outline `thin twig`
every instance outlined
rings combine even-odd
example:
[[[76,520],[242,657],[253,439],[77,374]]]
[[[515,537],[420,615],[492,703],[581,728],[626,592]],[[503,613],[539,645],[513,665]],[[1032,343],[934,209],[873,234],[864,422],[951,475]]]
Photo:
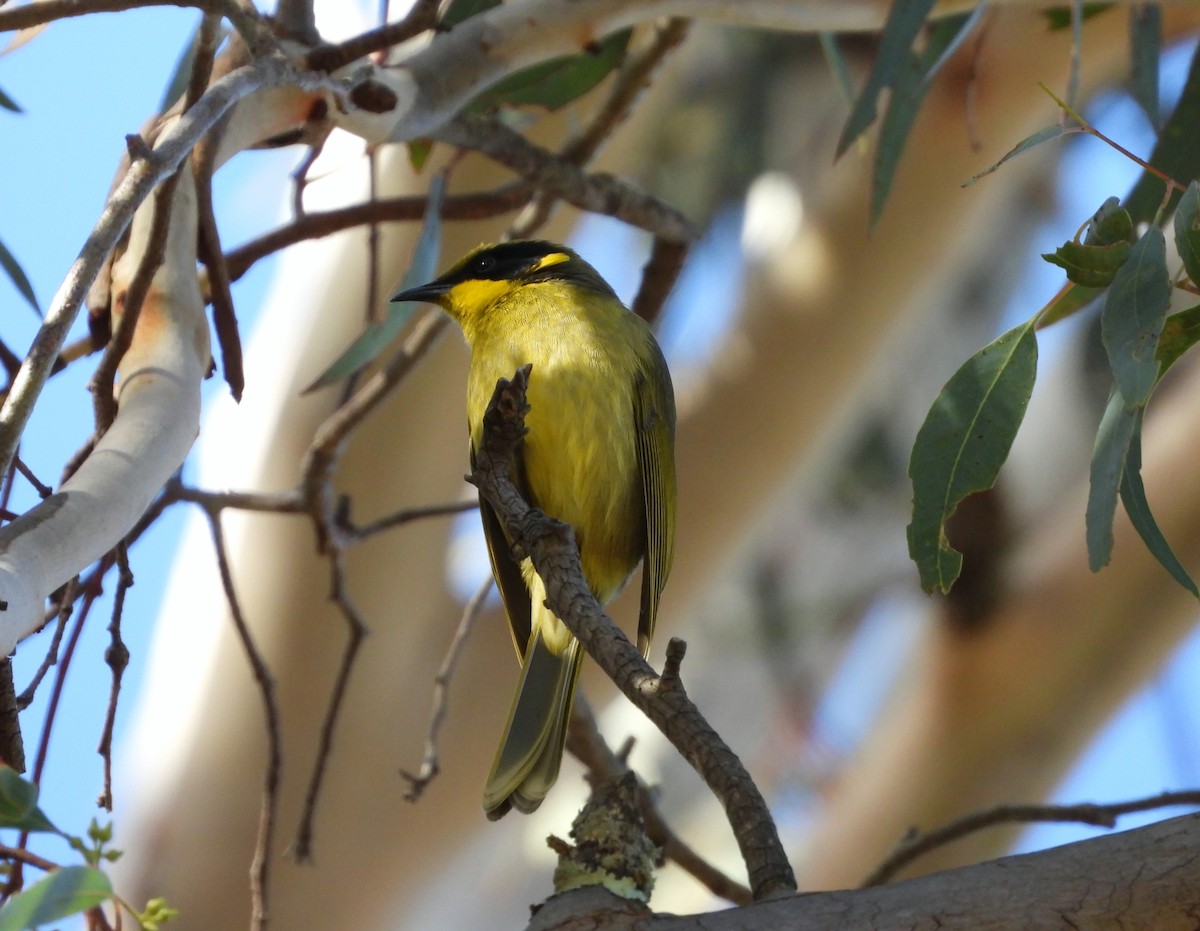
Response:
[[[367,326],[376,322],[379,317],[378,295],[379,289],[380,230],[378,221],[373,220],[367,224],[367,254],[368,262],[366,299],[364,319]],[[378,197],[378,167],[377,148],[371,144],[366,151],[369,190],[368,195],[369,202],[374,203]]]
[[[76,618],[61,659],[57,664],[53,686],[40,736],[31,779],[35,783],[41,784],[48,753],[50,740],[67,675],[77,645],[91,609],[101,593],[100,576],[96,584],[84,594],[84,603]],[[111,553],[102,558],[101,565],[111,569],[112,559]]]
[[[51,872],[60,868],[58,864],[37,855],[23,848],[0,844],[0,859],[17,861],[47,872]]]
[[[286,225],[263,235],[228,252],[226,258],[232,280],[238,280],[260,259],[300,242],[320,238],[369,223],[416,221],[422,219],[426,211],[427,197],[420,195],[390,198],[327,211],[313,212],[297,211],[296,218]],[[441,214],[444,221],[485,219],[513,211],[526,204],[537,189],[527,182],[515,182],[488,192],[449,196],[444,199]]]
[[[882,885],[895,876],[900,870],[928,852],[982,829],[1003,824],[1025,824],[1051,822],[1079,823],[1112,829],[1121,815],[1173,806],[1200,806],[1200,790],[1181,790],[1113,804],[1041,805],[1003,805],[969,814],[933,831],[923,834],[913,833],[903,839],[898,846],[862,883],[863,887]]]
[[[267,925],[271,852],[278,805],[278,790],[282,765],[281,732],[273,677],[255,643],[245,619],[233,583],[219,512],[206,509],[221,581],[238,637],[246,654],[262,701],[268,741],[268,760],[265,774],[256,843],[250,870],[251,912],[251,929],[262,931]]]
[[[132,344],[140,314],[156,273],[165,257],[174,195],[181,175],[177,171],[162,183],[155,195],[152,221],[146,249],[124,295],[117,295],[117,302],[123,305],[121,316],[107,347],[89,382],[92,393],[97,437],[102,436],[116,417],[117,407],[114,391],[114,380],[118,366]],[[140,136],[129,136],[131,157],[135,160],[153,157]]]
[[[207,510],[219,511],[227,508],[231,509],[284,514],[304,513],[306,505],[298,492],[271,493],[267,492],[219,491],[202,490],[174,482],[163,491],[171,500],[195,503]]]
[[[694,224],[675,208],[614,176],[601,173],[587,174],[572,162],[531,143],[525,137],[493,119],[463,113],[437,130],[436,138],[453,145],[479,151],[580,209],[616,218],[668,240],[679,242],[692,242],[698,234]]]
[[[14,463],[18,472],[33,486],[40,498],[44,499],[49,497],[53,493],[53,489],[40,481],[25,462],[21,458],[19,454],[14,458]]]
[[[332,588],[331,597],[340,610],[346,622],[348,633],[347,640],[321,728],[319,747],[310,779],[293,852],[299,862],[311,861],[316,810],[333,744],[333,739],[354,664],[368,629],[346,590],[343,548],[335,542],[330,548]]]
[[[79,587],[79,576],[74,576],[65,586],[56,613],[56,625],[46,654],[27,687],[16,699],[18,709],[23,710],[31,704],[37,689],[50,667],[58,663],[58,652],[67,622],[72,613],[74,601]]]
[[[105,651],[104,658],[111,671],[112,678],[105,720],[97,750],[103,761],[103,787],[97,804],[107,811],[112,812],[112,742],[119,697],[124,673],[129,663],[130,653],[121,636],[121,625],[127,592],[134,583],[134,577],[129,565],[126,546],[123,542],[115,548],[115,554],[118,578],[111,618],[107,629],[110,635],[110,642]]]
[[[723,805],[747,869],[755,901],[795,889],[795,879],[767,804],[737,755],[723,741],[692,702],[678,677],[685,644],[676,638],[667,645],[667,665],[662,676],[658,676],[624,634],[604,613],[584,579],[572,528],[530,507],[516,490],[509,473],[509,463],[525,433],[526,391],[531,366],[524,366],[511,381],[501,379],[483,417],[483,433],[471,479],[501,519],[510,540],[531,558],[536,572],[545,584],[547,605],[628,698],[647,715],[696,770]]]
[[[403,509],[360,527],[347,527],[346,531],[355,543],[361,542],[377,534],[411,522],[415,520],[453,515],[477,509],[479,504],[476,498],[467,500]]]
[[[653,243],[651,254],[644,267],[639,290],[631,306],[632,311],[649,322],[655,322],[662,310],[683,269],[689,250],[688,243],[671,241],[657,236]]]
[[[335,71],[372,53],[390,48],[436,26],[437,9],[439,0],[416,0],[407,16],[398,23],[391,23],[378,27],[338,44],[317,47],[308,53],[306,65],[310,68],[328,73]]]
[[[467,603],[447,653],[434,679],[433,708],[426,733],[424,754],[420,768],[415,775],[410,770],[401,770],[401,776],[410,784],[404,796],[410,802],[418,801],[427,787],[440,771],[438,739],[448,708],[449,687],[459,658],[492,588],[493,580],[490,575]]]
[[[209,295],[213,309],[213,322],[222,359],[222,370],[234,400],[240,400],[244,386],[244,377],[241,341],[231,289],[229,272],[225,262],[213,205],[212,182],[220,141],[228,124],[230,114],[226,114],[199,143],[193,152],[192,164],[196,187],[198,228],[197,249],[199,259],[207,271]],[[202,23],[197,43],[196,58],[185,106],[190,107],[208,85],[221,35],[220,19],[208,15]]]

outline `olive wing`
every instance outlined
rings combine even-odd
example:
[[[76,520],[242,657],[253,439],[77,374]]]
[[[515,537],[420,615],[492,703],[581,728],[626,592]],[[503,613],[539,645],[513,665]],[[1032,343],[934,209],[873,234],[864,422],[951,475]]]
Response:
[[[659,599],[669,573],[673,557],[676,504],[676,480],[674,454],[675,414],[674,398],[667,366],[656,344],[651,343],[652,354],[647,371],[639,374],[635,382],[634,399],[637,463],[642,486],[645,509],[646,548],[643,560],[641,599],[638,632],[638,646],[643,655],[647,655],[656,620]]]
[[[519,565],[513,558],[511,544],[505,533],[501,522],[488,502],[480,494],[479,505],[484,535],[494,578],[498,586],[508,619],[513,640],[519,658],[523,660],[531,632],[531,600]],[[524,474],[523,458],[518,448],[514,473],[514,481],[523,497],[529,501]],[[470,450],[471,469],[475,469],[475,447],[473,441]]]

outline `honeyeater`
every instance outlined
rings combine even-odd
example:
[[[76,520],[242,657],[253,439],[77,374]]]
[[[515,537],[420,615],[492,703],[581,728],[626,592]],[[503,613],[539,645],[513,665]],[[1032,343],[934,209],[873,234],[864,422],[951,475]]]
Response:
[[[512,468],[513,480],[532,505],[573,527],[587,584],[601,604],[611,600],[643,561],[638,644],[644,655],[648,649],[659,600],[672,561],[676,498],[674,454],[675,407],[668,367],[648,325],[625,307],[597,271],[570,248],[544,241],[514,241],[479,247],[431,283],[396,294],[392,300],[437,303],[460,325],[470,349],[467,401],[472,466],[481,435],[483,414],[498,381],[530,363],[525,437]],[[518,564],[498,517],[482,498],[479,508],[493,572],[502,597],[521,666],[519,682],[482,801],[489,819],[501,818],[512,806],[526,813],[536,809],[557,778],[583,650],[564,624],[545,605],[545,587],[528,558]]]

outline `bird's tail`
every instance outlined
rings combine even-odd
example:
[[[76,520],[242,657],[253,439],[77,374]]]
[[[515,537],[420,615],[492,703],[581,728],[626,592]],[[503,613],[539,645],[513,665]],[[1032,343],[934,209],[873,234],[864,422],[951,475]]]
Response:
[[[497,820],[513,807],[528,814],[538,807],[556,780],[562,758],[571,706],[583,655],[580,643],[572,637],[560,653],[552,652],[543,639],[541,625],[534,624],[524,657],[518,689],[509,713],[502,739],[485,787],[483,805],[489,819]]]

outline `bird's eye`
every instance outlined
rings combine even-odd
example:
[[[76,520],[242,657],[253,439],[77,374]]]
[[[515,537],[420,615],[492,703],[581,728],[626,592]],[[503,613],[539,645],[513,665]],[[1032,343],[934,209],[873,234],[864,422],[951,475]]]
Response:
[[[472,270],[477,273],[485,273],[490,271],[496,266],[496,259],[490,255],[484,255],[476,258],[472,263]]]

